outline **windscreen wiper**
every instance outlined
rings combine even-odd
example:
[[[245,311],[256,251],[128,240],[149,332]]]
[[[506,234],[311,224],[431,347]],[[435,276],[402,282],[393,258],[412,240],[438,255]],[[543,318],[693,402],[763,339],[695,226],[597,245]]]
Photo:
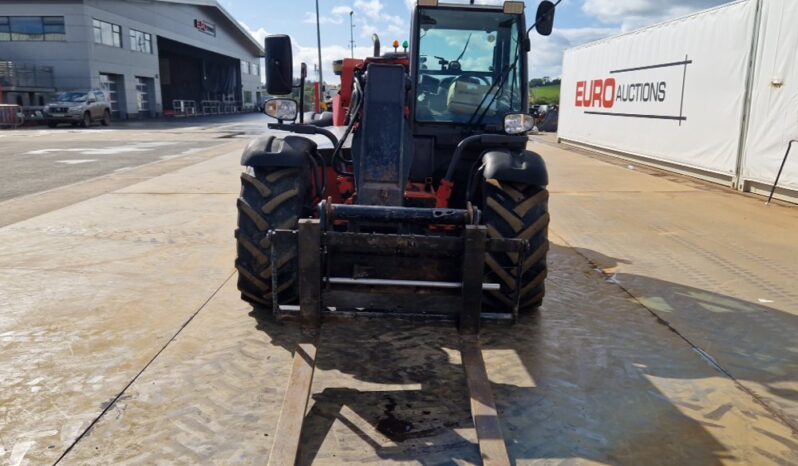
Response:
[[[471,36],[472,38],[472,32],[471,34],[470,32],[465,45],[464,48],[460,54],[454,61],[459,62],[459,60],[463,57],[466,52],[467,49],[470,42]]]
[[[485,94],[468,121],[467,126],[470,128],[478,126],[481,122],[489,109],[502,90],[510,73],[517,65],[520,55],[517,55],[515,61],[510,65],[506,67],[499,80],[495,81],[494,82]],[[491,95],[492,91],[493,95],[477,120],[472,122],[479,112],[485,102]],[[494,88],[495,86],[497,90],[493,92]]]

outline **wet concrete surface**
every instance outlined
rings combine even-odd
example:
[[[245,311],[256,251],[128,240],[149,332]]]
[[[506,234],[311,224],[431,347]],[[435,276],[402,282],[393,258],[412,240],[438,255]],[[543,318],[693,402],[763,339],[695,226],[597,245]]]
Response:
[[[798,348],[795,344],[798,326],[798,207],[786,203],[764,206],[764,198],[738,194],[714,185],[633,165],[629,163],[582,155],[549,145],[537,144],[555,176],[551,188],[552,228],[563,241],[601,269],[644,306],[665,322],[785,420],[798,430]],[[582,182],[582,173],[593,173],[594,182]],[[606,182],[607,191],[603,192],[591,183]]]
[[[182,325],[232,273],[233,268],[229,260],[234,251],[229,227],[235,222],[235,199],[237,195],[238,151],[182,170],[181,174],[210,191],[203,194],[182,193],[156,194],[130,192],[106,194],[44,215],[0,229],[0,428],[0,461],[13,463],[24,456],[29,464],[48,464],[58,457],[175,333]]]
[[[575,250],[557,245],[552,251],[551,297],[538,315],[526,315],[517,327],[484,329],[484,352],[511,457],[519,464],[601,463],[606,464],[787,464],[798,462],[798,450],[790,429],[771,415],[620,290],[593,270]],[[290,354],[299,337],[294,325],[275,323],[269,316],[251,312],[239,300],[231,280],[139,379],[125,392],[125,396],[66,457],[64,464],[260,464],[269,453],[290,366]],[[313,389],[312,405],[306,418],[300,464],[480,464],[469,412],[465,377],[459,360],[457,333],[453,328],[381,321],[328,324],[324,326]]]
[[[235,289],[233,232],[239,155],[233,152],[0,229],[0,463],[15,464],[76,464],[263,464],[269,453],[298,335],[295,324],[278,322],[241,302]],[[584,155],[548,154],[552,171],[552,244],[547,296],[542,309],[513,327],[487,327],[482,334],[484,354],[510,454],[516,464],[798,464],[798,438],[788,425],[725,372],[723,358],[685,336],[689,326],[732,352],[737,335],[716,330],[729,315],[731,328],[738,325],[735,310],[762,311],[734,293],[720,291],[697,281],[669,279],[632,254],[652,230],[633,231],[649,213],[633,200],[650,185],[686,197],[688,190],[660,183],[660,176],[638,181],[643,188],[615,189],[625,210],[604,227],[601,216],[586,217],[583,237],[573,231],[589,206],[602,209],[597,189],[579,189],[578,179],[594,184],[596,172],[613,164],[579,164]],[[301,464],[479,464],[455,329],[447,326],[417,326],[403,322],[371,321],[325,324],[302,446]],[[669,320],[671,327],[651,314],[655,303],[668,302],[674,315],[687,314],[700,296],[704,303],[725,303],[711,326],[698,317]],[[764,330],[747,335],[775,358],[791,359],[790,343],[780,352]],[[629,255],[622,255],[609,234],[604,242],[594,239],[604,229],[621,231],[628,224]],[[678,204],[656,204],[665,218],[681,219]],[[791,322],[779,321],[772,338],[781,341]],[[713,234],[700,234],[691,240],[705,247],[717,239]],[[637,178],[618,171],[616,186]],[[754,356],[748,370],[756,372],[764,359]],[[653,235],[649,254],[655,255],[661,245]],[[558,179],[571,184],[567,193],[558,191]],[[682,249],[672,248],[673,261],[680,264]],[[788,267],[784,254],[777,267]]]

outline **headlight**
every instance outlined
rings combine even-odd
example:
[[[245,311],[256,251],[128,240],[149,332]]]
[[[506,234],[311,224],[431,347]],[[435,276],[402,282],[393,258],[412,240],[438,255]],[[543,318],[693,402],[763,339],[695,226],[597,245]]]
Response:
[[[524,113],[514,113],[505,115],[504,120],[504,129],[507,134],[521,134],[532,130],[535,121],[531,115]]]
[[[70,113],[79,113],[83,110],[79,107],[72,107],[68,109],[69,114]]]
[[[279,98],[271,99],[265,102],[264,107],[264,112],[266,115],[279,120],[295,120],[297,116],[297,102],[291,99]]]

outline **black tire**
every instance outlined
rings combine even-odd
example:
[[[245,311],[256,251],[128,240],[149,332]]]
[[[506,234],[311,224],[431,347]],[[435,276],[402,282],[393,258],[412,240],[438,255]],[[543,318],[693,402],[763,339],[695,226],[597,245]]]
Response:
[[[101,122],[102,126],[110,126],[111,122],[111,115],[109,111],[105,109]]]
[[[296,229],[307,195],[307,180],[302,170],[294,168],[277,168],[267,169],[248,167],[241,175],[241,193],[237,203],[238,211],[238,227],[235,234],[237,245],[237,258],[235,264],[238,271],[238,286],[242,299],[257,307],[270,309],[272,305],[272,285],[271,246],[268,236],[269,229]],[[298,253],[294,250],[279,259],[278,280],[279,285],[278,296],[280,304],[295,304],[298,299],[298,287],[296,257]]]
[[[488,228],[488,236],[494,238],[519,238],[526,239],[529,245],[522,269],[520,284],[519,311],[533,310],[541,305],[545,292],[545,279],[547,275],[546,257],[549,248],[548,235],[549,216],[548,211],[548,191],[541,186],[502,182],[495,180],[486,180],[483,189],[483,215],[484,223]],[[503,253],[486,253],[486,282],[502,284],[499,291],[486,291],[483,296],[483,304],[488,312],[510,312],[515,304],[518,254]]]
[[[48,127],[51,128],[55,128],[57,127],[57,123],[53,121],[48,121],[47,124]]]
[[[85,112],[82,119],[80,123],[82,128],[89,128],[91,125],[92,120],[89,112]]]

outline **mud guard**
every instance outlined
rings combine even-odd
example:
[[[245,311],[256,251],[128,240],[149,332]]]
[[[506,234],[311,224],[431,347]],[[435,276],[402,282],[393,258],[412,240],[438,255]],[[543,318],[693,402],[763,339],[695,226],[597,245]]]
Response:
[[[248,144],[243,153],[241,160],[241,166],[266,167],[302,167],[308,164],[317,147],[315,142],[307,138],[300,136],[289,135],[282,137],[271,135],[265,135],[254,139]]]
[[[495,149],[484,152],[482,156],[482,161],[484,165],[484,171],[483,175],[485,179],[495,179],[503,181],[542,186],[548,185],[548,174],[544,160],[540,155],[534,152],[525,150],[521,151],[515,151],[508,149]]]

